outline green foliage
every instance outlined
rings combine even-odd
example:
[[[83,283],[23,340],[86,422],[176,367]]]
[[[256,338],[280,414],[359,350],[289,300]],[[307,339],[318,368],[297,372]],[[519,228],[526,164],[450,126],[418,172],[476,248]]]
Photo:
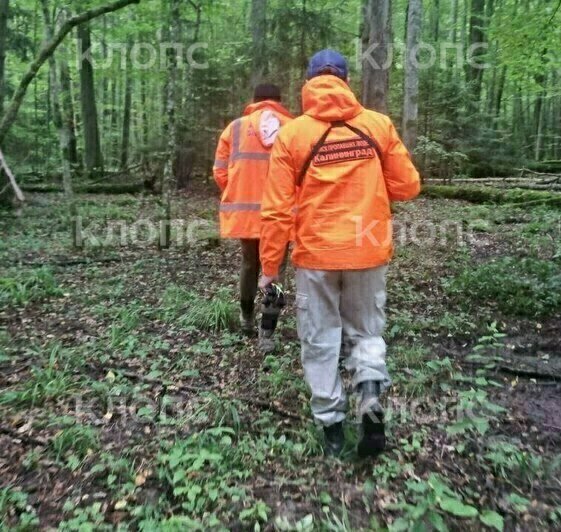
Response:
[[[423,161],[422,169],[425,176],[429,177],[446,178],[452,178],[462,173],[468,159],[466,155],[458,151],[452,151],[448,150],[441,144],[424,136],[420,136],[416,147],[414,153],[416,160]]]
[[[62,292],[51,270],[45,267],[28,270],[19,270],[15,272],[9,277],[0,277],[0,306],[22,306],[51,297],[61,296]]]
[[[0,392],[0,404],[8,404],[36,406],[52,400],[71,395],[76,390],[76,384],[69,369],[69,365],[61,351],[59,346],[56,346],[51,349],[47,364],[45,367],[36,367],[32,368],[30,378],[24,381],[23,385],[14,390],[8,389]]]
[[[449,435],[462,435],[468,432],[483,435],[489,430],[491,421],[496,419],[496,415],[505,412],[505,409],[489,400],[488,394],[484,389],[471,389],[458,392],[458,403],[456,407],[457,416],[458,420],[446,428]]]
[[[34,530],[39,524],[35,509],[28,504],[28,494],[11,487],[5,487],[0,489],[0,528],[7,530]]]
[[[105,514],[102,508],[102,502],[95,502],[90,506],[74,508],[68,506],[64,509],[68,512],[72,509],[72,516],[68,519],[61,522],[58,529],[62,532],[107,532],[114,529],[111,525],[105,523]]]
[[[163,299],[163,319],[167,322],[175,322],[182,326],[215,333],[227,330],[234,330],[237,326],[237,306],[234,302],[231,292],[225,288],[221,288],[210,299],[206,299],[192,292],[173,285],[166,289]]]
[[[502,532],[504,524],[501,516],[495,512],[490,510],[479,511],[476,507],[465,502],[460,494],[453,490],[442,476],[431,473],[427,480],[408,480],[405,484],[408,502],[403,501],[389,506],[390,509],[401,510],[404,514],[395,520],[388,529],[393,532],[402,532],[413,529],[420,530],[432,527],[440,532],[449,530],[443,517],[447,514],[462,519],[471,519],[479,517],[483,524],[489,523]]]
[[[234,430],[224,427],[211,429],[195,434],[186,440],[176,442],[172,448],[160,454],[159,460],[162,465],[159,477],[170,485],[174,497],[183,509],[196,517],[213,510],[229,501],[239,503],[245,495],[245,490],[235,486],[239,481],[248,478],[252,473],[243,459],[244,454],[240,446],[233,445]]]
[[[465,200],[474,203],[485,203],[510,204],[526,208],[531,207],[538,207],[545,205],[553,209],[557,209],[561,208],[561,195],[544,191],[536,191],[521,189],[502,189],[491,187],[483,187],[475,185],[469,186],[429,185],[423,185],[422,193],[429,197]]]
[[[503,257],[475,267],[471,267],[465,270],[455,278],[444,284],[450,294],[476,305],[483,301],[492,303],[501,311],[506,314],[533,317],[538,317],[561,311],[561,267],[553,262],[527,258]]]
[[[70,419],[71,425],[62,429],[56,433],[51,443],[51,445],[57,461],[64,458],[67,465],[73,470],[77,469],[88,454],[98,449],[100,445],[98,433],[93,427],[85,425],[76,424]]]

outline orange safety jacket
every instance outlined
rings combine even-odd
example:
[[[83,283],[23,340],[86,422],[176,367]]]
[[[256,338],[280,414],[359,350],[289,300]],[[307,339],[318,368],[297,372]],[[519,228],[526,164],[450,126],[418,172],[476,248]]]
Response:
[[[280,102],[272,100],[249,104],[244,111],[244,116],[230,123],[219,138],[213,170],[214,178],[222,192],[220,207],[220,233],[223,238],[256,239],[260,238],[261,222],[260,213],[264,182],[267,175],[273,139],[278,131],[263,129],[263,116],[266,111],[265,119],[273,114],[273,123],[282,126],[293,118]]]
[[[335,76],[324,75],[309,80],[302,89],[303,114],[281,130],[273,148],[262,204],[262,225],[260,251],[263,274],[276,276],[294,224],[296,234],[292,260],[296,267],[325,270],[352,270],[376,267],[388,263],[393,253],[390,201],[413,199],[420,193],[420,177],[388,116],[363,108],[345,82]]]

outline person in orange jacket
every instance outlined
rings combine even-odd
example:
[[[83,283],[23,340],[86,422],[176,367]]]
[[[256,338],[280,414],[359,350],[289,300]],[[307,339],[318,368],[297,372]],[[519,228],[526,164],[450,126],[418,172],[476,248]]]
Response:
[[[344,56],[332,50],[324,50],[311,57],[302,96],[304,114],[291,122],[280,133],[273,148],[261,209],[262,224],[260,250],[263,275],[258,286],[264,288],[277,279],[284,252],[294,225],[296,234],[292,260],[296,268],[296,293],[297,322],[305,378],[311,390],[311,407],[314,418],[324,429],[324,448],[327,455],[338,455],[344,446],[343,421],[346,416],[347,398],[338,367],[341,350],[346,357],[345,365],[353,374],[353,388],[360,392],[359,413],[362,428],[357,450],[360,456],[375,456],[385,448],[384,414],[378,397],[391,383],[385,360],[386,346],[381,334],[385,323],[386,271],[393,252],[390,201],[414,199],[420,192],[420,177],[388,116],[363,108],[348,85],[348,67]]]
[[[293,118],[281,103],[281,95],[279,87],[269,84],[260,84],[255,89],[253,103],[247,106],[242,117],[229,124],[221,135],[218,143],[213,170],[214,178],[222,193],[219,213],[221,238],[241,239],[242,260],[240,280],[241,328],[247,334],[254,334],[254,305],[259,273],[259,241],[261,226],[260,210],[264,183],[267,173],[272,146],[280,128]],[[276,318],[271,320],[263,319],[259,334],[259,344],[262,351],[267,352],[274,350],[275,345],[272,337],[276,323]],[[283,255],[287,254],[287,244]]]

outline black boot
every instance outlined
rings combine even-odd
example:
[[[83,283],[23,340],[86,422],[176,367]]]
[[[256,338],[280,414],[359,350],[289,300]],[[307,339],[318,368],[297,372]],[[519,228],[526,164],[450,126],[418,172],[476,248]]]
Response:
[[[343,449],[345,440],[342,421],[324,428],[324,452],[326,456],[331,456],[336,457],[340,455]]]
[[[384,424],[384,413],[379,400],[381,389],[380,383],[376,381],[365,381],[358,386],[361,393],[360,405],[361,427],[361,432],[357,450],[360,457],[375,457],[385,449],[386,443]]]

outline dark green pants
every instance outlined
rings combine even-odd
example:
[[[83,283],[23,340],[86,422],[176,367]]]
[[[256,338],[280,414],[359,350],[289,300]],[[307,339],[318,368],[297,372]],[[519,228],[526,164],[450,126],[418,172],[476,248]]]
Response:
[[[241,239],[242,259],[240,281],[240,302],[243,315],[247,318],[251,318],[253,316],[255,304],[255,298],[257,293],[260,268],[259,243],[259,239]],[[279,273],[280,274],[279,283],[283,285],[288,257],[288,246]]]

